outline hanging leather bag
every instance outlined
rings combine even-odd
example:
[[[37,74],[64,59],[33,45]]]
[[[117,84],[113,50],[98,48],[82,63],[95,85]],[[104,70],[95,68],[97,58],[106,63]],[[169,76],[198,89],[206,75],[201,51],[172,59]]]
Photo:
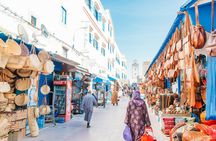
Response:
[[[203,48],[206,42],[206,33],[202,25],[200,25],[199,20],[199,14],[198,7],[198,3],[196,3],[195,6],[196,22],[196,27],[195,25],[192,29],[191,40],[191,44],[195,49],[199,49]]]
[[[209,56],[216,56],[216,30],[214,30],[214,0],[212,0],[212,7],[211,22],[211,32],[208,39],[207,44],[205,48],[207,51]]]

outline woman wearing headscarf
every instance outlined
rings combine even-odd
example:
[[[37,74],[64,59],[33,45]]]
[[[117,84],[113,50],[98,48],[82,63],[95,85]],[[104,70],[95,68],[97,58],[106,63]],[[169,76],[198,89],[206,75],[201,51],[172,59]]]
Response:
[[[125,121],[125,125],[126,124],[130,127],[133,140],[134,141],[140,141],[139,137],[140,138],[143,135],[145,131],[145,127],[149,127],[151,125],[150,122],[149,116],[148,114],[147,107],[145,103],[141,98],[140,96],[140,92],[135,90],[133,99],[129,102],[127,109]]]

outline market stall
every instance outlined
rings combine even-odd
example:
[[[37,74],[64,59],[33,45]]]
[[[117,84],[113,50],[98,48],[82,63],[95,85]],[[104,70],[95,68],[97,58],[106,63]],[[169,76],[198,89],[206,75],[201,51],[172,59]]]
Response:
[[[191,0],[181,7],[180,11],[168,35],[161,48],[152,62],[146,74],[146,81],[143,85],[145,86],[144,91],[146,95],[148,105],[151,106],[156,115],[158,115],[161,123],[161,128],[164,134],[168,135],[172,141],[175,135],[179,138],[183,138],[185,140],[191,140],[191,137],[196,140],[196,138],[209,140],[215,137],[209,132],[203,132],[204,128],[211,130],[211,133],[215,131],[213,127],[209,126],[210,125],[216,124],[216,116],[213,108],[216,103],[214,99],[215,92],[214,88],[216,85],[214,63],[215,56],[214,52],[216,44],[214,34],[215,36],[214,29],[215,21],[214,16],[215,8],[214,0],[210,1],[199,1]],[[177,136],[177,129],[179,134]],[[182,128],[186,129],[185,132]]]
[[[1,92],[0,97],[0,122],[1,120],[0,129],[1,129],[0,136],[0,140],[5,140],[13,138],[13,140],[17,140],[18,136],[23,138],[26,134],[26,123],[30,130],[31,136],[39,136],[39,130],[38,125],[36,119],[39,115],[45,115],[50,113],[50,107],[46,103],[46,99],[44,95],[44,103],[38,108],[38,91],[40,91],[45,95],[49,93],[50,87],[45,84],[40,88],[38,84],[40,74],[48,75],[53,72],[54,68],[54,64],[51,60],[50,56],[47,52],[43,50],[39,50],[32,45],[26,44],[21,40],[16,40],[10,37],[10,35],[5,35],[4,33],[0,33],[0,71],[0,85]]]

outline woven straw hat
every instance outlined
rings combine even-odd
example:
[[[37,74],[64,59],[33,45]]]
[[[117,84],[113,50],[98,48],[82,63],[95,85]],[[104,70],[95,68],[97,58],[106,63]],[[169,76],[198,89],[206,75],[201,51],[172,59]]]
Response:
[[[6,75],[10,78],[15,78],[17,76],[8,69],[5,69],[1,72]]]
[[[27,104],[29,100],[28,96],[27,95],[23,93],[24,94],[20,94],[15,97],[15,104],[18,106],[23,106]]]
[[[46,115],[50,113],[51,111],[50,106],[46,105],[41,105],[39,108],[40,115]]]
[[[15,80],[11,78],[10,78],[6,75],[2,73],[0,73],[0,81],[7,82],[11,84],[12,82],[13,84]]]
[[[4,97],[10,100],[14,100],[16,96],[16,94],[12,93],[4,93]]]
[[[9,86],[8,82],[0,82],[0,93],[5,93],[10,91],[10,84]]]
[[[8,62],[7,61],[7,66],[8,68],[17,69],[22,69],[24,66],[26,62],[27,57],[21,56],[10,56]]]
[[[24,69],[26,69],[40,71],[42,70],[42,65],[37,55],[36,54],[32,54],[28,56],[26,62],[24,66]]]
[[[32,73],[32,71],[30,70],[20,69],[16,71],[19,76],[22,77],[29,77]]]
[[[23,79],[18,79],[16,82],[15,86],[17,90],[22,91],[28,90],[30,88],[31,84],[31,80],[28,78],[21,78]]]
[[[29,56],[30,53],[28,48],[26,47],[24,43],[20,43],[21,51],[21,56]]]
[[[50,87],[47,85],[43,85],[40,90],[43,95],[46,95],[50,93]]]
[[[41,62],[44,63],[49,60],[50,60],[51,57],[49,56],[51,55],[47,54],[49,53],[44,50],[42,50],[38,53],[38,57]]]
[[[5,98],[3,93],[0,93],[0,111],[4,111],[8,103],[8,99]]]
[[[9,56],[7,55],[5,55],[0,52],[0,68],[5,69],[6,66],[8,62],[9,58]]]
[[[5,54],[12,55],[21,55],[21,47],[16,43],[17,42],[11,39],[8,39],[6,42]]]

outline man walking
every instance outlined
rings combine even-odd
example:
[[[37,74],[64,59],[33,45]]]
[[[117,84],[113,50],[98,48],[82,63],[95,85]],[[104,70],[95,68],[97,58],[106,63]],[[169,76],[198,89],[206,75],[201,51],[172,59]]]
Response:
[[[84,120],[87,121],[87,128],[90,128],[90,123],[93,111],[93,106],[97,106],[97,102],[93,95],[92,96],[91,91],[89,91],[87,95],[85,95],[82,102],[82,106],[81,106],[84,111],[85,115]]]

